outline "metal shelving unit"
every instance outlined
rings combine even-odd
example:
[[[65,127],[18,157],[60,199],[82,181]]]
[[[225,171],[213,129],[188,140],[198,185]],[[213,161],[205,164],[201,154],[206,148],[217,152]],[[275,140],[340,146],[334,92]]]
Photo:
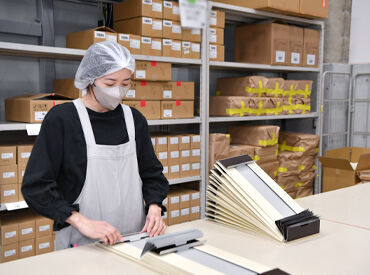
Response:
[[[214,70],[218,69],[219,70],[226,70],[224,69],[233,70],[250,70],[257,71],[255,70],[264,71],[270,71],[275,72],[273,71],[282,72],[320,72],[319,68],[300,67],[290,66],[278,66],[259,64],[246,63],[234,62],[223,62],[211,61],[210,64],[210,68]]]
[[[297,119],[308,118],[317,118],[319,117],[319,113],[315,112],[313,113],[305,114],[289,115],[285,115],[265,116],[255,116],[235,117],[210,117],[209,120],[210,123],[223,122],[229,122],[250,121],[271,120]]]

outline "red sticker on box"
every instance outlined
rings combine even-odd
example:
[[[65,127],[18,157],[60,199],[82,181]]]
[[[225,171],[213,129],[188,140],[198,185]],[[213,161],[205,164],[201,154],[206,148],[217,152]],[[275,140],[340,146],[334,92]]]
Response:
[[[146,81],[141,81],[141,86],[146,86],[147,85]]]
[[[181,86],[181,81],[176,81],[176,84],[178,87]]]
[[[326,0],[322,0],[322,7],[325,8],[326,8]]]
[[[176,102],[176,106],[180,106],[181,104],[181,100],[177,100]]]
[[[53,102],[53,106],[55,106],[56,105],[54,100]]]
[[[141,100],[140,103],[141,108],[142,107],[146,107],[146,101],[145,100]]]
[[[56,93],[51,93],[51,96],[54,96],[55,94]]]
[[[157,63],[156,61],[152,61],[151,64],[152,67],[154,67],[158,64]]]

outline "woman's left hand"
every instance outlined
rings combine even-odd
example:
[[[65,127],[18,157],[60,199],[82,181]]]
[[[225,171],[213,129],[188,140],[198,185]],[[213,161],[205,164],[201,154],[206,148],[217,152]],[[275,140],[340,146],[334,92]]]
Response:
[[[164,221],[161,216],[161,214],[162,208],[155,204],[151,204],[149,207],[149,210],[147,215],[145,224],[141,232],[147,232],[151,238],[165,233],[167,227]]]

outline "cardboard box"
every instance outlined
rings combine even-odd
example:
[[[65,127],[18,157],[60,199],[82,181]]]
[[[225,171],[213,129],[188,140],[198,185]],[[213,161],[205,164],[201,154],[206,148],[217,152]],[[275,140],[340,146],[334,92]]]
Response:
[[[159,136],[154,137],[156,138],[156,151],[159,152],[167,152],[168,150],[168,137],[163,135]]]
[[[344,148],[335,149],[331,150],[327,150],[324,157],[318,157],[323,166],[323,185],[322,189],[324,193],[325,192],[338,189],[353,186],[361,181],[357,175],[358,172],[370,169],[370,148],[364,148],[355,147],[351,148],[347,147]],[[357,162],[357,166],[355,165]]]
[[[0,166],[0,184],[13,184],[18,183],[18,167],[15,163],[14,165],[2,166]]]
[[[154,151],[156,152],[156,141],[155,137],[151,137],[151,141],[153,146]]]
[[[169,167],[169,179],[175,179],[180,178],[180,165],[178,164],[170,166]]]
[[[262,165],[260,164],[276,162],[278,161],[278,145],[276,144],[277,145],[265,147],[255,146],[254,147],[255,153],[254,157],[253,157],[257,164]]]
[[[13,217],[6,217],[2,219],[2,220],[0,228],[1,232],[1,245],[9,245],[7,244],[17,243],[19,240],[19,233],[18,224],[15,218]]]
[[[117,33],[113,30],[104,26],[99,27],[87,30],[75,32],[66,35],[66,48],[84,49],[88,49],[92,44],[107,41],[113,41],[117,42]]]
[[[27,258],[28,257],[34,256],[36,255],[35,244],[35,240],[34,238],[32,239],[19,242],[18,250],[19,252],[19,259]]]
[[[6,166],[13,165],[17,163],[17,148],[16,146],[8,145],[0,145],[0,166]]]
[[[216,133],[212,133],[214,134],[209,134],[209,170],[212,169],[217,160],[223,159],[228,157],[230,154],[230,135],[226,134]]]
[[[129,50],[131,54],[141,54],[141,37],[138,35],[128,34],[124,34],[118,33],[120,34],[117,34],[119,44],[125,47]]]
[[[190,206],[191,197],[190,192],[192,190],[187,189],[183,189],[182,191],[181,189],[180,202],[180,208],[182,209],[191,207]]]
[[[267,147],[277,145],[279,136],[280,127],[271,125],[256,125],[252,126],[250,125],[248,126],[231,126],[228,130],[232,139],[233,143],[240,144],[250,145],[263,147]]]
[[[172,76],[171,63],[167,63],[152,61],[153,62],[145,61],[136,61],[136,70],[132,77],[133,80],[140,80],[161,81],[171,81]]]
[[[288,57],[289,47],[289,26],[275,23],[266,23],[264,24],[249,24],[236,27],[235,32],[234,54],[236,62],[240,62],[279,65],[289,65]]]
[[[149,17],[138,17],[134,18],[120,21],[114,21],[114,28],[117,32],[122,33],[128,33],[155,38],[162,38],[162,20]]]
[[[276,161],[274,162],[270,162],[259,164],[259,165],[271,178],[275,180],[277,176],[278,173],[279,163],[280,162]]]
[[[61,95],[55,94],[36,94],[34,95],[25,95],[13,97],[5,99],[5,106],[6,120],[11,121],[25,122],[32,123],[41,123],[47,113],[53,106],[64,103],[70,102],[70,98]]]
[[[210,45],[209,54],[211,62],[212,61],[224,61],[225,59],[225,47],[222,45]]]
[[[170,191],[168,194],[168,205],[167,210],[169,211],[176,210],[180,209],[180,196],[179,192]]]
[[[181,150],[180,153],[180,164],[187,164],[191,163],[191,150]]]
[[[151,45],[152,53],[153,56],[162,56],[162,40],[157,38],[153,38],[152,41]]]
[[[182,150],[190,150],[191,148],[191,139],[190,135],[181,135],[180,138],[179,149]]]
[[[22,188],[22,184],[20,182],[18,185],[18,201],[24,201],[24,197],[21,189]]]
[[[168,136],[168,151],[178,151],[179,149],[179,136],[175,135],[170,135],[172,136]]]
[[[176,101],[161,101],[161,119],[172,119],[189,118],[193,118],[194,116],[194,101],[186,101],[178,100]]]
[[[200,149],[200,142],[201,140],[200,135],[196,134],[192,134],[190,135],[191,139],[191,149]]]
[[[209,42],[215,44],[224,45],[224,29],[218,28],[210,28],[209,31]]]
[[[189,192],[191,196],[190,206],[192,207],[196,206],[200,206],[200,194],[199,190],[190,190],[190,192]]]
[[[163,166],[163,172],[162,172],[165,177],[168,178],[169,171],[168,170],[168,166]]]
[[[192,206],[190,209],[190,213],[189,220],[191,221],[200,219],[200,206]]]
[[[169,211],[170,215],[169,213],[168,221],[168,225],[174,225],[180,223],[181,219],[180,213],[180,209],[175,209],[177,210],[173,210]]]
[[[322,18],[328,18],[329,12],[329,0],[300,0],[300,12],[303,16],[311,18],[317,18],[315,17]]]
[[[210,26],[211,26],[224,29],[225,27],[225,12],[217,10],[212,10],[210,16]]]
[[[131,86],[124,99],[125,101],[134,100],[134,101],[141,100],[160,100],[162,97],[162,83],[158,82],[136,81],[131,81]]]
[[[171,20],[163,20],[162,23],[163,28],[162,33],[162,37],[166,39],[170,39],[174,38],[172,36],[172,24],[173,24]]]
[[[74,83],[74,79],[55,79],[53,83],[53,92],[67,97],[72,99],[76,99],[82,97],[82,91],[81,91],[75,87]]]
[[[163,83],[163,89],[162,100],[194,100],[195,95],[194,86],[194,82],[175,81],[173,82],[167,82]]]
[[[147,120],[151,120],[160,119],[160,101],[150,101],[142,100],[140,101],[124,101],[122,102],[126,105],[134,108],[141,112]]]
[[[165,20],[163,20],[163,37],[166,38],[177,40],[183,40],[183,35],[181,25],[181,23],[177,21]]]
[[[163,1],[163,18],[166,19],[171,20],[180,21],[180,16],[179,5],[177,2],[167,1]]]
[[[30,157],[33,147],[34,146],[31,144],[26,145],[26,144],[23,145],[17,145],[17,164],[27,164],[28,161]]]
[[[160,162],[161,162],[162,166],[168,166],[168,153],[167,151],[165,152],[157,152],[157,157]]]
[[[22,216],[18,218],[19,239],[19,241],[23,241],[33,239],[36,237],[36,222],[34,217],[27,215],[24,218],[22,214]]]
[[[162,55],[168,57],[172,57],[181,58],[182,53],[181,50],[181,41],[168,39],[163,39],[162,42]]]
[[[191,166],[191,172],[190,176],[192,177],[193,176],[199,176],[200,174],[200,163],[192,163]]]
[[[190,163],[184,163],[180,164],[180,177],[183,178],[190,177],[192,176],[191,165]]]
[[[255,148],[254,146],[239,144],[232,144],[231,146],[230,144],[230,149],[229,158],[238,156],[243,155],[247,155],[252,158],[254,158],[255,154]]]
[[[23,180],[23,179],[27,165],[28,164],[21,164],[19,165],[18,165],[17,169],[18,179],[18,183],[21,184],[22,184]]]
[[[186,208],[182,208],[180,209],[181,219],[181,223],[185,222],[190,221],[190,208],[188,207]]]
[[[193,163],[200,163],[200,151],[201,153],[200,149],[191,149],[191,155],[190,162]]]
[[[304,29],[300,27],[293,26],[289,26],[289,44],[288,59],[289,65],[294,66],[303,66],[303,62],[304,40]]]
[[[162,218],[165,223],[165,225],[169,226],[168,225],[168,212],[166,212],[168,211],[164,212]]]
[[[182,38],[184,41],[188,41],[198,43],[202,42],[201,41],[201,30],[199,29],[188,29],[182,28]]]
[[[152,55],[152,38],[144,36],[142,37],[141,38],[141,54],[144,55]]]
[[[19,200],[18,193],[19,189],[18,184],[0,184],[0,193],[1,191],[0,199],[0,203],[2,204],[7,203],[16,202]]]
[[[299,14],[300,10],[300,1],[303,1],[301,0],[241,0],[243,1],[237,0],[216,0],[216,2],[218,2],[232,5],[239,6],[247,8],[264,10],[274,12],[284,13],[291,14]]]
[[[162,18],[162,1],[156,0],[130,0],[122,2],[113,4],[113,17],[115,21],[119,21],[136,17],[147,17]]]
[[[41,216],[37,216],[35,220],[36,232],[36,238],[39,238],[47,236],[51,236],[53,232],[53,220]]]
[[[261,98],[254,97],[254,98],[249,97],[231,96],[210,96],[210,116],[231,116],[233,117],[250,116],[279,115],[283,112],[284,99],[280,98],[261,97]]]
[[[309,67],[318,67],[319,53],[320,35],[320,31],[312,29],[306,28],[304,30],[304,51],[303,62],[304,66]]]
[[[177,149],[177,151],[169,151],[168,154],[168,166],[170,166],[170,167],[175,165],[179,165],[180,163],[180,153]]]
[[[40,237],[41,238],[36,238],[35,247],[36,245],[36,255],[39,255],[51,252],[55,251],[54,250],[54,243],[53,238],[50,234],[50,236]]]
[[[16,260],[19,258],[18,243],[15,243],[7,245],[2,245],[1,248],[1,263],[3,263],[11,261]]]
[[[190,58],[195,59],[200,59],[200,50],[201,48],[199,43],[197,43],[191,42],[191,49]]]
[[[317,155],[319,147],[320,140],[319,136],[310,134],[287,132],[280,131],[279,136],[279,150],[282,152],[294,152],[295,156],[299,158],[303,156],[313,156]]]
[[[162,205],[166,207],[167,209],[168,205],[168,197],[167,197],[162,201]]]
[[[298,158],[294,156],[295,153],[285,151],[287,152],[279,152],[278,158],[280,167],[279,172],[279,174],[295,175],[299,175],[300,173],[313,172],[316,170],[315,159],[317,158],[313,156],[308,156],[300,157]]]
[[[189,41],[182,41],[182,58],[191,58],[191,42]]]

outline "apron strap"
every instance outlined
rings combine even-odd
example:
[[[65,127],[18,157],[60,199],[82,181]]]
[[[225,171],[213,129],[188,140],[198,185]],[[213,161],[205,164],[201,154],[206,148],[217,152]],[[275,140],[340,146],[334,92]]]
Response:
[[[129,136],[129,140],[131,141],[135,141],[135,128],[134,121],[131,109],[129,106],[122,104],[121,104],[124,114],[125,121],[127,130]]]
[[[87,110],[81,98],[77,98],[79,99],[73,100],[73,102],[77,110],[82,127],[84,134],[86,142],[89,145],[93,144],[95,145],[96,144],[95,139],[90,120]]]

